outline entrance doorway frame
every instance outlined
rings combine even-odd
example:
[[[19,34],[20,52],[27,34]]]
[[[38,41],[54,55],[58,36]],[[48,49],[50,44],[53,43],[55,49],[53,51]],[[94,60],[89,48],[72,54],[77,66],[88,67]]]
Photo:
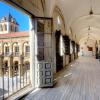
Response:
[[[30,27],[29,32],[29,36],[30,40],[29,38],[30,42],[30,76],[31,84],[33,88],[36,88],[35,79],[35,67],[33,67],[37,65],[35,63],[36,60],[35,55],[36,50],[35,46],[36,48],[35,41],[34,41],[36,37],[35,35],[36,31],[35,29],[36,27],[36,23],[35,25],[36,21],[35,19],[53,19],[49,17],[38,17],[34,15],[23,7],[16,3],[12,0],[1,0],[8,4],[19,10],[21,10],[21,11],[29,16],[29,23]],[[52,29],[53,27],[53,22],[52,24]]]

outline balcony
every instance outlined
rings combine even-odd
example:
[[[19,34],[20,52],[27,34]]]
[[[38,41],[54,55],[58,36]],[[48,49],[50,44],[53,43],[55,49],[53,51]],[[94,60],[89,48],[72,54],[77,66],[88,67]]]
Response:
[[[30,52],[25,52],[24,55],[25,57],[29,57],[30,56]]]
[[[4,55],[4,57],[8,57],[12,54],[9,52],[5,52]]]
[[[13,56],[15,57],[19,57],[20,53],[19,55],[19,52],[13,52]]]

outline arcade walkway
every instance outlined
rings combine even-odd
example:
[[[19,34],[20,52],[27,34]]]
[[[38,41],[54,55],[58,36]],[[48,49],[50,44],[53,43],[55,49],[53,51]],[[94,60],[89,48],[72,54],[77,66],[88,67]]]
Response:
[[[25,100],[100,100],[100,62],[97,60],[93,58],[87,57],[82,57],[80,58],[74,62],[73,63],[73,64],[69,66],[70,67],[62,72],[61,73],[58,77],[57,83],[55,87],[53,88],[45,89],[47,88],[38,90],[37,91],[28,95]]]

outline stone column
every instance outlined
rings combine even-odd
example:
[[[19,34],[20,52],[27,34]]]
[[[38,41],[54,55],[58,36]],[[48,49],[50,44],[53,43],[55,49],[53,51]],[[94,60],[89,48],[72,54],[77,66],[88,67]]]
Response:
[[[20,42],[19,50],[19,54],[22,55],[24,55],[24,51],[23,42]]]
[[[23,56],[21,54],[19,57],[19,65],[18,63],[19,67],[18,69],[19,71],[19,75],[22,76],[24,75],[24,67],[23,60]]]
[[[66,55],[66,67],[69,63],[69,55]]]
[[[13,77],[14,73],[13,66],[13,57],[11,56],[9,56],[8,61],[8,65],[9,77]]]
[[[65,48],[65,66],[68,65],[69,61],[70,48],[70,41],[69,37],[65,35],[66,36],[63,36]]]
[[[9,34],[10,30],[10,24],[11,23],[7,22],[7,31]]]
[[[36,42],[37,30],[36,32],[37,25],[37,21],[34,19],[30,19],[30,30],[29,34],[30,38],[30,75],[31,83],[33,87],[36,87],[36,82],[35,82],[37,78],[36,77],[36,69],[34,68],[37,68],[36,57],[36,53],[37,49],[36,45],[37,46]]]

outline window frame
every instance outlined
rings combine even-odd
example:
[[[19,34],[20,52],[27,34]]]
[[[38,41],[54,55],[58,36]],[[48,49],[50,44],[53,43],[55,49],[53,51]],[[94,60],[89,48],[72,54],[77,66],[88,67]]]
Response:
[[[10,52],[10,50],[9,46],[5,46],[5,55],[8,55]]]
[[[17,53],[19,53],[19,46],[15,46],[14,48],[14,52]]]
[[[30,51],[30,47],[31,46],[27,45],[25,47],[25,53],[29,53]]]

